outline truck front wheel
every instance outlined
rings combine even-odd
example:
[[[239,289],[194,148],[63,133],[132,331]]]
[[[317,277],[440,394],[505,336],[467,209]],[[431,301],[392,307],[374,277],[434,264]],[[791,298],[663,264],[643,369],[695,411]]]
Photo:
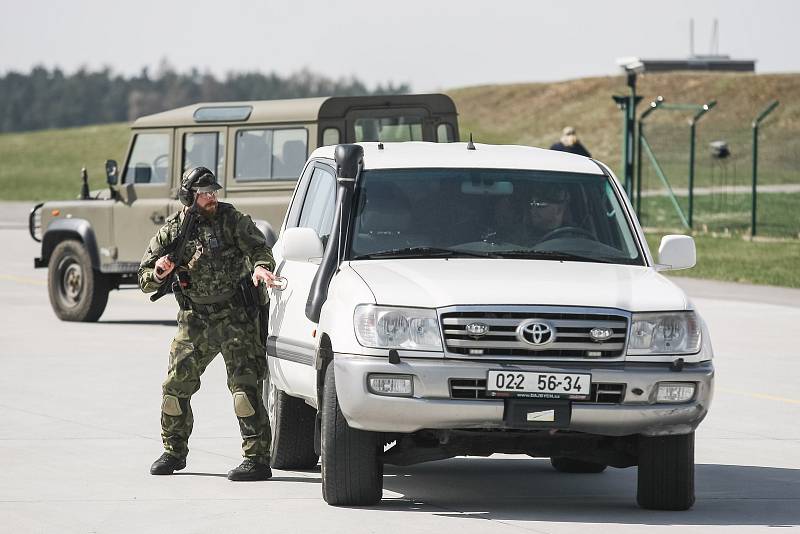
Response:
[[[690,434],[647,437],[641,435],[639,443],[639,457],[637,503],[643,508],[657,510],[687,510],[695,503],[694,482],[694,433]]]
[[[58,244],[52,252],[48,266],[48,292],[52,308],[59,319],[66,321],[89,322],[96,322],[102,314],[106,306],[110,289],[108,279],[101,273],[93,269],[89,255],[82,243],[75,240],[65,240]]]
[[[328,504],[345,506],[377,504],[381,500],[383,481],[383,465],[379,455],[380,442],[378,433],[367,432],[349,427],[339,406],[336,391],[333,363],[326,368],[321,417],[321,437],[322,481],[323,497]]]
[[[272,382],[268,380],[267,405],[272,434],[271,467],[279,469],[309,469],[316,466],[319,458],[314,449],[314,438],[316,411],[301,399],[289,395],[277,388]]]

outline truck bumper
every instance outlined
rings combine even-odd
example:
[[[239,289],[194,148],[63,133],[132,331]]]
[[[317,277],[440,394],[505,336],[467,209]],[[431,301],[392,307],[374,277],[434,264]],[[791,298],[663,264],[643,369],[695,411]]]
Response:
[[[510,428],[504,420],[506,401],[502,399],[451,399],[450,379],[486,379],[488,370],[567,372],[591,372],[593,383],[625,384],[624,395],[618,404],[606,403],[572,402],[568,430],[604,436],[685,434],[692,432],[704,418],[712,401],[714,369],[711,362],[687,365],[680,371],[671,371],[669,365],[664,363],[597,366],[590,365],[562,367],[552,363],[525,365],[425,359],[404,359],[400,364],[391,364],[383,358],[336,353],[334,359],[337,394],[342,411],[351,427],[369,431],[399,433],[410,433],[423,429],[495,429]],[[374,394],[367,388],[367,378],[370,373],[411,375],[413,379],[413,397],[393,397]],[[695,382],[695,394],[692,400],[678,404],[655,403],[658,382]]]

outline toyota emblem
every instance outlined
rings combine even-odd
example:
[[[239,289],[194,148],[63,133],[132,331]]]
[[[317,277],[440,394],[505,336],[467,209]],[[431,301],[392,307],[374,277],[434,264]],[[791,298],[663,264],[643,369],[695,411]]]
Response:
[[[549,323],[537,320],[529,320],[520,324],[517,329],[517,335],[520,340],[531,345],[540,346],[546,345],[552,342],[555,337],[555,328]]]

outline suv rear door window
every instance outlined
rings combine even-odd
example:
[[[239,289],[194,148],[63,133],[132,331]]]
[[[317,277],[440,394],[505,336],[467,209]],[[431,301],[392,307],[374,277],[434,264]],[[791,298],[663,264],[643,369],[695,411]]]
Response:
[[[307,158],[307,131],[303,128],[291,129],[253,129],[239,130],[236,134],[236,151],[234,171],[234,177],[237,182],[261,181],[273,179],[297,179]]]
[[[169,182],[170,144],[170,135],[166,133],[143,133],[136,135],[130,157],[127,163],[123,179],[123,183],[155,184]]]

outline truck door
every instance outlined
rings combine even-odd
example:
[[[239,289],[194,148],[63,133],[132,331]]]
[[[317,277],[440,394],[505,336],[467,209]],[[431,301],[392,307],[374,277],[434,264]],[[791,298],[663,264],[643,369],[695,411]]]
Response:
[[[109,251],[116,263],[139,263],[150,239],[158,228],[162,225],[168,214],[168,199],[170,195],[172,162],[171,156],[172,136],[171,130],[155,130],[136,133],[123,172],[121,180],[125,194],[123,200],[113,203],[113,245]]]
[[[277,263],[276,273],[289,281],[284,291],[271,291],[270,338],[269,342],[270,368],[276,384],[283,385],[309,399],[316,399],[316,377],[313,364],[318,339],[314,335],[317,325],[308,320],[305,314],[305,307],[313,279],[319,267],[320,261],[302,262],[285,260],[282,256],[282,244],[280,238],[273,249]],[[335,211],[336,180],[334,168],[317,161],[308,167],[306,173],[311,173],[307,188],[304,188],[305,172],[294,201],[302,200],[296,223],[291,220],[295,208],[294,203],[287,219],[287,226],[307,227],[315,230],[326,247],[329,240]],[[298,198],[304,189],[304,198]]]

